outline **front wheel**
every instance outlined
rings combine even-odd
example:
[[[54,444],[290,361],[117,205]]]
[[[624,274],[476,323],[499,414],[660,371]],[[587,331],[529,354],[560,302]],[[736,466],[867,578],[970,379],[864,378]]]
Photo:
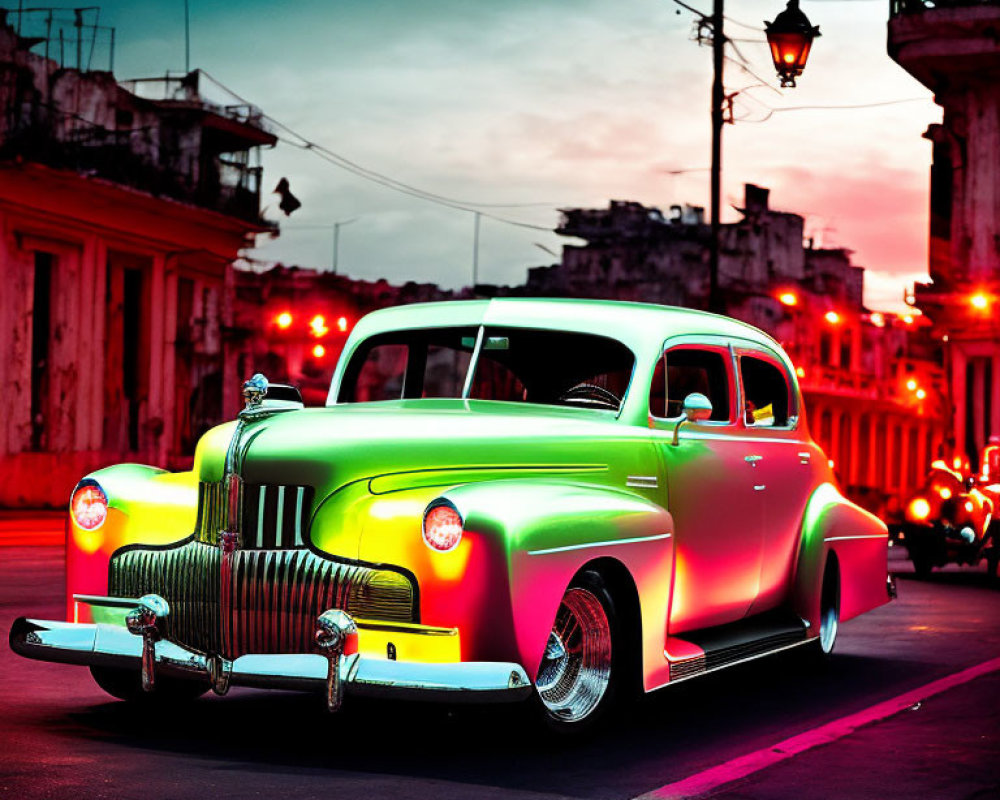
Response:
[[[539,705],[544,722],[551,728],[561,733],[582,732],[592,729],[614,703],[619,675],[619,626],[614,602],[599,574],[595,572],[585,572],[574,581],[566,592],[558,609],[536,680]]]

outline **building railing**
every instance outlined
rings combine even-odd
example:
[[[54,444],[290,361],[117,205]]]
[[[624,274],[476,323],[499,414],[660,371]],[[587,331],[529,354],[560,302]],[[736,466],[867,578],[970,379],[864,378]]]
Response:
[[[1000,7],[1000,0],[890,0],[890,16],[894,17],[907,14],[921,13],[928,10],[962,8],[982,6]]]

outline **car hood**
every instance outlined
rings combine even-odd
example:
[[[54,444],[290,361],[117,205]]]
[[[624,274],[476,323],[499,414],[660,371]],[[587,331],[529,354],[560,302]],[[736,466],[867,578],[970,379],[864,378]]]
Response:
[[[412,400],[344,405],[282,413],[248,425],[242,439],[248,444],[241,474],[248,483],[314,486],[320,497],[358,480],[392,479],[391,489],[405,488],[408,474],[418,485],[420,472],[447,470],[458,472],[508,470],[512,478],[522,468],[529,470],[604,472],[614,458],[615,446],[649,436],[646,430],[622,424],[609,412],[469,400]],[[202,481],[216,481],[222,478],[226,450],[235,427],[233,422],[208,432],[199,446],[196,469]],[[467,479],[456,474],[456,483]]]

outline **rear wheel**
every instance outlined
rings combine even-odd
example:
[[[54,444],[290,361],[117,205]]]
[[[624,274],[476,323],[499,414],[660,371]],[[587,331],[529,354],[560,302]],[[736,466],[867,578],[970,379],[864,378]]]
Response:
[[[565,733],[583,732],[592,729],[614,703],[619,679],[620,643],[618,618],[613,600],[599,574],[595,572],[584,572],[574,581],[566,592],[558,609],[536,680],[539,705],[543,719],[550,728]]]
[[[809,647],[809,660],[818,666],[824,664],[830,660],[835,647],[839,630],[840,606],[840,582],[839,569],[836,559],[832,556],[825,567],[821,590],[819,624],[819,635]]]
[[[209,684],[195,680],[186,680],[160,676],[156,676],[154,692],[146,692],[142,689],[140,671],[111,667],[93,666],[89,668],[95,681],[101,689],[113,697],[129,702],[136,703],[168,704],[172,703],[193,701],[209,690]]]

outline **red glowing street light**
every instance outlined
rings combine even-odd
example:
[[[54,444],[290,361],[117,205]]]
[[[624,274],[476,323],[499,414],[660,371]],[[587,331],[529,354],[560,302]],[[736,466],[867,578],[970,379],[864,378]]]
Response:
[[[773,62],[783,88],[796,86],[795,78],[803,73],[808,58],[813,40],[821,35],[818,26],[813,26],[799,7],[799,0],[788,0],[786,9],[777,15],[774,22],[765,22],[766,37],[772,53]]]

